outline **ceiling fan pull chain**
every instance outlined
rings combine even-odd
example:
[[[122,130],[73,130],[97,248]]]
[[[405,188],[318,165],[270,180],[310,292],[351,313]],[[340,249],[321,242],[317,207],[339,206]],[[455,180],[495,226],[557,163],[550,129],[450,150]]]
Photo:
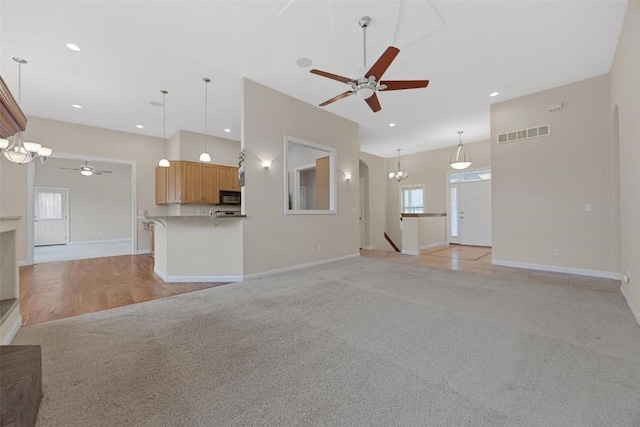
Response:
[[[367,26],[364,26],[363,29],[363,68],[366,68],[366,32]]]

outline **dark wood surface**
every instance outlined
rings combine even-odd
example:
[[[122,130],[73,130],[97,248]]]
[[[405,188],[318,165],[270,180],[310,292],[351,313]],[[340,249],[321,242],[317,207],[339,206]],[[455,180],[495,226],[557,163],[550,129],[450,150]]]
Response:
[[[0,346],[0,427],[12,427],[35,426],[37,415],[42,395],[42,377],[41,346]]]
[[[0,77],[0,138],[6,138],[26,129],[27,119],[15,100],[1,76]]]

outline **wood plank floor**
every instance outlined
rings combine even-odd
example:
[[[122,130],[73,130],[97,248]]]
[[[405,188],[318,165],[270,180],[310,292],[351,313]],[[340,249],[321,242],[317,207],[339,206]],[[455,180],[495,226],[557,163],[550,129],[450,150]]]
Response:
[[[498,266],[491,265],[491,248],[457,245],[447,245],[421,251],[419,256],[404,255],[400,253],[380,250],[360,250],[361,255],[376,258],[382,258],[397,262],[420,264],[432,267],[466,272],[503,278],[509,278],[536,283],[574,287],[605,292],[620,292],[621,281],[569,274]]]
[[[166,283],[153,273],[154,259],[149,255],[123,256],[56,262],[20,267],[20,307],[24,326],[127,305],[193,291],[222,285],[226,283]]]

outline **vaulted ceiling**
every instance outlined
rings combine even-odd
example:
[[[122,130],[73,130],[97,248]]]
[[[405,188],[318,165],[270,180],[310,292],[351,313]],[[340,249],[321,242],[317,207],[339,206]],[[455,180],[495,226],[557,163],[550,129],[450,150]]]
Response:
[[[361,150],[389,158],[401,147],[406,154],[457,144],[457,130],[464,130],[464,143],[488,139],[490,104],[609,72],[627,1],[429,1],[423,0],[401,1],[233,1],[129,1],[119,2],[97,1],[0,1],[0,72],[15,94],[18,85],[17,64],[10,59],[16,55],[30,62],[23,67],[22,106],[28,115],[162,137],[162,109],[149,103],[162,100],[160,89],[167,89],[167,135],[181,129],[202,132],[204,127],[204,77],[210,77],[208,130],[210,134],[240,140],[241,91],[240,78],[245,77],[315,105],[349,89],[345,84],[308,73],[311,67],[350,77],[359,77],[390,44],[399,48],[401,52],[383,77],[388,80],[430,79],[429,88],[379,93],[382,110],[375,114],[358,97],[349,97],[323,108],[360,124]],[[357,20],[366,14],[373,20],[367,31],[367,67],[363,66],[363,36]],[[64,46],[71,41],[83,49],[74,53]],[[310,68],[296,65],[299,58],[310,58]],[[501,95],[489,98],[495,90]]]

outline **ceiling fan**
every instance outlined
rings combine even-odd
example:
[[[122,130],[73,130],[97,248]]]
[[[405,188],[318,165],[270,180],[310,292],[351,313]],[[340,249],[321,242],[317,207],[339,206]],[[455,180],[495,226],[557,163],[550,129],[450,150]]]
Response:
[[[325,106],[341,99],[354,95],[356,95],[367,103],[373,112],[381,111],[381,106],[377,96],[377,92],[422,88],[427,87],[429,80],[380,80],[385,72],[399,53],[399,49],[390,45],[380,57],[362,78],[354,79],[349,78],[315,69],[309,70],[312,73],[348,84],[351,89],[330,99],[318,105]],[[364,32],[364,61],[366,67],[366,29],[371,21],[371,17],[365,16],[358,21]]]
[[[88,160],[87,162],[86,160],[84,165],[80,165],[75,168],[61,167],[58,168],[60,169],[72,171],[79,171],[82,175],[86,176],[90,176],[94,174],[96,175],[100,175],[104,173],[112,173],[112,171],[102,170],[98,170],[93,167],[88,165]]]

